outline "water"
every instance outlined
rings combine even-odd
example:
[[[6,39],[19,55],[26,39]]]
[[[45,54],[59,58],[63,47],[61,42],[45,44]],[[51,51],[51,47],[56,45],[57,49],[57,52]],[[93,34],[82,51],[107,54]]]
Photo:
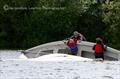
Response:
[[[0,59],[21,59],[26,57],[19,51],[21,50],[0,50]]]

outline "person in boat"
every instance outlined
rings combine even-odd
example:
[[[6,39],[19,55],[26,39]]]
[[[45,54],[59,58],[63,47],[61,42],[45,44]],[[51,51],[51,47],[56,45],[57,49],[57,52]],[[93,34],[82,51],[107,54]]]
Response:
[[[95,59],[98,60],[104,60],[104,51],[106,51],[106,50],[103,43],[101,38],[96,38],[96,43],[93,47],[92,49],[94,50]]]
[[[76,40],[78,44],[79,43],[82,41],[86,41],[86,39],[82,34],[77,31],[74,31],[72,36],[69,38],[72,38]]]
[[[77,43],[76,39],[72,38],[70,38],[70,39],[64,42],[68,47],[69,53],[73,55],[77,55],[78,50]]]
[[[77,31],[74,31],[72,36],[71,37],[66,39],[68,42],[69,44],[69,41],[73,39],[75,43],[75,49],[77,51],[75,51],[76,53],[75,52],[76,56],[78,52],[78,48],[80,48],[80,45],[77,45],[82,41],[86,41],[86,39],[82,34]],[[68,46],[69,48],[70,46],[71,52],[74,52],[71,50],[75,50],[74,49],[71,48],[72,47],[67,44]],[[80,55],[81,55],[81,54],[80,53]]]

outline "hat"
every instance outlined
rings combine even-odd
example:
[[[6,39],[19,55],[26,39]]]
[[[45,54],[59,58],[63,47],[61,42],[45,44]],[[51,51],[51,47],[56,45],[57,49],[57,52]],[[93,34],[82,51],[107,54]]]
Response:
[[[102,43],[102,39],[98,37],[97,39],[96,37],[96,41],[101,41]]]

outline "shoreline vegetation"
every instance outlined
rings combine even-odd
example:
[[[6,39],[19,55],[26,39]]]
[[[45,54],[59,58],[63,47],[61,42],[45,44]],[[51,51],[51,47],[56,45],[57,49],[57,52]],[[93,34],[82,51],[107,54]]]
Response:
[[[0,49],[26,49],[42,44],[59,40],[62,40],[71,36],[74,30],[75,31],[76,30],[83,34],[86,37],[87,41],[95,42],[95,37],[100,37],[104,40],[104,44],[113,48],[120,50],[120,42],[119,44],[120,36],[120,31],[119,33],[120,27],[120,0],[41,0],[22,0],[18,1],[14,0],[13,1],[5,0],[6,1],[1,0],[0,3],[0,30]],[[35,8],[37,9],[32,9]]]

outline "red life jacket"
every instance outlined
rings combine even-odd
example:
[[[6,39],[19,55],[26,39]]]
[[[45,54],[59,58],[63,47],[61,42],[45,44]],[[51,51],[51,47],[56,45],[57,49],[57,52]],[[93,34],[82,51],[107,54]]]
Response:
[[[76,46],[76,41],[73,39],[69,39],[67,43],[67,45],[71,48]]]
[[[95,52],[98,53],[102,53],[103,51],[103,49],[102,44],[96,44],[95,48]]]

